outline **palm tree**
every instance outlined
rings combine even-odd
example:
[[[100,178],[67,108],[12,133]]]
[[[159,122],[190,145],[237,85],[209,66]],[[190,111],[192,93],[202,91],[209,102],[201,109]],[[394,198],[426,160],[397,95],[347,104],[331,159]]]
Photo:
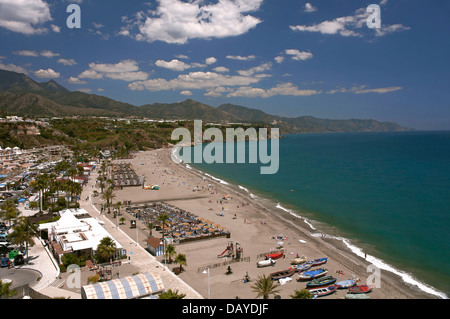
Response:
[[[185,294],[179,293],[178,290],[172,291],[170,288],[167,292],[163,292],[158,295],[159,299],[182,299],[187,295]]]
[[[35,180],[30,183],[34,190],[40,191],[39,192],[40,203],[39,208],[39,212],[43,212],[42,211],[43,202],[45,202],[44,196],[44,192],[48,185],[48,176],[45,172],[44,174],[40,174]]]
[[[83,189],[81,184],[76,182],[73,182],[72,187],[72,191],[75,195],[75,203],[77,203],[78,194],[79,195],[81,195]]]
[[[11,200],[7,200],[5,205],[3,205],[1,210],[0,212],[0,216],[4,219],[9,221],[9,224],[11,228],[11,221],[19,217],[20,213],[20,212],[16,207],[15,203]]]
[[[120,208],[124,207],[123,206],[121,201],[119,201],[115,203],[115,207],[117,210],[119,216],[121,215],[120,212]]]
[[[102,195],[102,199],[106,200],[106,205],[108,208],[108,213],[110,213],[110,200],[112,204],[112,200],[117,196],[114,193],[112,188],[110,186]]]
[[[151,222],[146,225],[146,226],[150,233],[149,234],[149,238],[152,237],[152,230],[155,228],[153,222]]]
[[[74,178],[77,173],[78,172],[76,168],[72,167],[70,167],[66,172],[67,175],[71,176],[72,179],[70,180],[74,181]]]
[[[306,289],[301,289],[303,290],[295,290],[293,295],[291,295],[289,296],[293,299],[312,299],[313,295]]]
[[[8,298],[18,294],[16,293],[18,293],[15,289],[11,289],[12,282],[7,283],[3,283],[1,279],[0,280],[0,297],[6,295]],[[174,298],[163,298],[166,299],[176,299]],[[162,297],[161,299],[163,299]]]
[[[27,218],[21,217],[16,223],[13,228],[13,232],[8,235],[8,238],[11,243],[15,245],[20,245],[25,242],[26,248],[26,259],[28,263],[28,246],[32,247],[35,245],[34,238],[36,235],[37,229],[34,225],[30,224]]]
[[[265,274],[262,276],[258,276],[258,280],[256,281],[255,285],[252,286],[253,291],[257,292],[257,298],[261,296],[264,298],[262,299],[268,299],[270,294],[275,294],[279,292],[280,291],[275,288],[279,288],[277,287],[281,286],[273,281],[271,276],[268,277],[267,278]]]
[[[110,237],[104,237],[100,242],[100,243],[97,248],[97,254],[100,258],[102,260],[108,261],[116,252],[116,245],[112,238]]]
[[[176,257],[174,261],[178,264],[179,264],[180,268],[180,272],[183,271],[182,265],[186,265],[187,264],[186,259],[186,255],[179,253]]]
[[[164,230],[165,224],[169,218],[170,217],[166,214],[164,213],[160,215],[159,215],[157,219],[161,224],[162,228],[163,240],[164,238]]]
[[[100,175],[97,179],[100,183],[99,185],[101,189],[101,192],[102,194],[105,186],[103,182],[104,182],[104,177]],[[100,171],[99,172],[100,174]]]
[[[167,255],[169,259],[169,263],[172,263],[172,255],[173,257],[176,253],[175,248],[173,245],[170,244],[166,246],[166,253],[165,251],[166,257]]]

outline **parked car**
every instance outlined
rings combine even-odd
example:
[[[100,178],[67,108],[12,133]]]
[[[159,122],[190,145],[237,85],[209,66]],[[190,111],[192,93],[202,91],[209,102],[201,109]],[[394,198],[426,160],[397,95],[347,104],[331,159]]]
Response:
[[[4,267],[8,267],[10,263],[10,262],[9,258],[5,257],[1,259],[1,265],[2,269]]]

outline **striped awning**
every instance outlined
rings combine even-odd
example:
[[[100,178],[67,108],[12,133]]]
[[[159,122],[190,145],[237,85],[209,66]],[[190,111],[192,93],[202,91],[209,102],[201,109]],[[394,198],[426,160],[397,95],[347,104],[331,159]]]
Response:
[[[158,275],[149,273],[142,273],[135,275],[126,277],[107,281],[89,285],[83,286],[81,290],[81,295],[82,299],[132,299],[139,298],[160,292],[165,288],[161,279]]]

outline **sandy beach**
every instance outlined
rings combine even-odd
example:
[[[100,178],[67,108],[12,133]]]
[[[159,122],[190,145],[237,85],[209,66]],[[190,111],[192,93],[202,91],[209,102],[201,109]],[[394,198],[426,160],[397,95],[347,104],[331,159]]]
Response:
[[[289,268],[293,258],[304,255],[310,260],[328,256],[328,262],[320,267],[326,268],[329,274],[341,281],[356,277],[360,280],[358,284],[370,284],[374,273],[367,270],[371,263],[352,253],[342,242],[326,236],[312,236],[310,226],[303,220],[274,207],[265,207],[261,200],[250,197],[248,193],[234,185],[224,184],[184,165],[174,163],[170,157],[171,148],[136,153],[133,159],[114,162],[130,162],[138,176],[145,175],[146,184],[159,185],[159,190],[146,190],[141,187],[127,187],[115,191],[116,196],[114,201],[131,201],[132,206],[141,203],[163,202],[167,203],[218,224],[230,232],[230,238],[223,237],[207,239],[186,243],[175,244],[175,252],[185,254],[187,263],[179,277],[204,297],[214,299],[224,299],[241,298],[254,299],[257,294],[251,289],[259,275],[266,275]],[[434,298],[415,287],[407,284],[397,275],[381,270],[379,286],[370,293],[371,299],[393,299]],[[292,280],[279,287],[278,296],[288,300],[295,290],[300,290],[306,287],[306,282],[297,282],[297,274],[293,274]],[[261,255],[279,250],[281,241],[285,252],[285,258],[278,259],[274,266],[257,268],[257,261],[265,259]],[[230,242],[242,248],[243,261],[231,263],[232,257],[219,257]],[[135,230],[128,227],[133,217],[122,208],[122,214],[127,220],[122,228],[134,238]],[[145,247],[145,238],[149,233],[144,224],[139,221],[137,226],[145,236],[139,235],[139,244]],[[348,289],[342,289],[324,299],[343,299]],[[160,237],[160,233],[153,229],[153,236]],[[98,208],[100,201],[98,196],[94,201]],[[250,278],[250,283],[243,280],[247,274]],[[232,196],[226,202],[222,199],[227,195]],[[227,274],[228,265],[231,269],[232,274]],[[202,271],[209,268],[209,276]],[[163,257],[157,257],[163,263]],[[171,269],[177,264],[170,264]]]

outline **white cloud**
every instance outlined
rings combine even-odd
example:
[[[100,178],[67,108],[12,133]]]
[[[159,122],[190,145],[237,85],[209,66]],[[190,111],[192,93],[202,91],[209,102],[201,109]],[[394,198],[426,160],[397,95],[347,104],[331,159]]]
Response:
[[[40,55],[45,57],[50,58],[61,55],[59,53],[55,53],[51,51],[47,50],[45,50],[41,52]]]
[[[79,79],[79,78],[74,77],[70,77],[68,80],[68,83],[73,84],[85,84],[88,82]]]
[[[206,96],[213,97],[219,97],[223,95],[221,94],[227,92],[231,92],[234,90],[230,88],[227,88],[220,86],[212,89],[209,89],[207,93],[203,94]]]
[[[213,72],[191,72],[187,74],[182,74],[171,80],[166,80],[161,78],[153,79],[149,79],[145,81],[139,81],[133,82],[128,85],[129,89],[134,90],[164,91],[165,90],[181,90],[204,89],[210,90],[218,87],[241,86],[245,86],[260,82],[263,77],[256,77],[235,75],[235,76],[221,74]]]
[[[293,84],[289,82],[287,83],[279,84],[272,88],[267,90],[259,88],[247,87],[240,87],[236,90],[228,94],[227,97],[242,97],[253,98],[258,97],[263,98],[267,98],[278,95],[288,96],[286,95],[295,96],[309,96],[319,94],[321,93],[321,91],[313,90],[302,90]]]
[[[226,58],[229,59],[245,61],[252,60],[256,58],[256,56],[255,55],[243,56],[239,56],[227,55]]]
[[[205,62],[207,65],[213,64],[217,62],[217,59],[214,57],[210,57],[206,59]]]
[[[72,66],[77,64],[77,62],[73,59],[69,59],[60,58],[57,62],[62,64],[66,66]]]
[[[355,95],[356,94],[374,93],[383,94],[388,93],[400,90],[403,88],[401,87],[387,87],[385,88],[366,89],[363,89],[355,91]]]
[[[89,69],[84,71],[77,77],[82,78],[95,79],[99,79],[103,78],[103,75],[94,70],[91,70]]]
[[[291,56],[293,60],[307,60],[312,58],[313,56],[314,55],[310,52],[306,51],[300,51],[296,49],[289,49],[285,50],[285,52],[286,54]]]
[[[187,55],[179,54],[174,56],[177,58],[180,59],[188,59],[189,57]]]
[[[93,91],[91,89],[87,88],[80,88],[82,89],[78,89],[77,91],[85,93],[90,93]]]
[[[97,79],[108,78],[118,80],[129,81],[127,82],[134,81],[145,80],[148,78],[149,74],[143,71],[139,71],[139,67],[136,61],[132,60],[124,60],[114,64],[105,64],[89,63],[89,69],[81,73],[77,78],[82,78]]]
[[[39,53],[35,51],[31,50],[21,50],[17,51],[14,51],[13,54],[22,56],[35,57],[43,56],[49,58],[50,58],[61,55],[59,53],[55,53],[49,50],[44,50]]]
[[[192,92],[188,90],[185,90],[180,92],[181,95],[190,96],[193,94]]]
[[[411,29],[408,27],[400,24],[388,25],[382,25],[380,29],[369,29],[366,23],[370,13],[366,11],[366,8],[360,8],[352,15],[340,17],[331,20],[327,20],[320,23],[308,26],[302,25],[290,26],[290,29],[294,31],[309,32],[318,32],[322,34],[338,34],[345,37],[364,37],[363,29],[368,31],[375,30],[375,36],[383,36],[390,33],[403,31]]]
[[[271,69],[272,65],[272,63],[268,62],[269,63],[264,63],[258,66],[245,70],[241,70],[237,71],[240,75],[245,76],[252,76],[253,74],[263,72]]]
[[[191,66],[182,61],[181,61],[177,59],[173,59],[173,60],[166,62],[168,61],[161,60],[157,60],[155,63],[156,66],[160,67],[165,68],[176,71],[182,71],[191,67]]]
[[[137,40],[150,42],[159,41],[181,44],[187,43],[191,39],[202,39],[221,38],[241,35],[256,27],[262,21],[254,16],[244,14],[259,9],[264,0],[219,0],[215,3],[206,3],[202,0],[192,0],[188,2],[177,0],[159,0],[157,9],[152,11],[145,12],[139,11],[133,19],[122,19],[129,23],[122,28],[118,34],[132,36]],[[133,29],[137,28],[138,32],[133,35]]]
[[[367,90],[366,85],[362,85],[358,86],[354,86],[348,89],[346,88],[339,87],[335,89],[327,91],[328,94],[344,93],[365,94],[370,93],[374,93],[383,94],[393,92],[400,90],[404,89],[403,88],[399,86],[394,87],[376,88],[372,89],[368,89]]]
[[[175,71],[183,71],[187,69],[196,68],[207,67],[205,66],[213,64],[218,61],[217,60],[217,59],[213,57],[208,57],[210,58],[205,59],[205,64],[201,63],[193,63],[189,64],[184,62],[177,59],[174,59],[170,61],[161,60],[157,60],[155,63],[156,66],[168,69]]]
[[[34,72],[35,76],[41,78],[51,79],[58,78],[60,75],[60,73],[53,70],[54,69],[48,68],[47,70],[41,69]]]
[[[281,56],[278,56],[273,59],[278,63],[282,63],[284,61],[285,57]]]
[[[146,80],[148,77],[148,73],[141,71],[136,71],[134,72],[124,72],[106,73],[105,76],[111,79],[121,80],[129,82],[134,81],[142,80]]]
[[[404,26],[400,24],[393,24],[395,25],[385,26],[381,27],[383,28],[377,29],[376,30],[376,36],[384,36],[384,35],[396,32],[406,31],[410,29],[409,27]]]
[[[16,32],[28,35],[39,34],[45,33],[48,29],[41,27],[44,23],[52,20],[50,12],[49,4],[42,0],[0,0],[0,26],[14,32]]]
[[[114,64],[106,64],[100,63],[102,64],[90,63],[89,65],[90,69],[99,72],[108,73],[127,72],[131,72],[139,70],[139,68],[137,62],[133,60],[124,60]]]
[[[309,13],[317,11],[317,8],[315,7],[310,3],[306,3],[304,7],[304,11]]]
[[[59,26],[52,24],[50,26],[53,32],[58,33],[60,32],[61,28]]]
[[[6,64],[0,63],[0,69],[4,70],[9,71],[26,74],[28,74],[27,70],[20,66],[19,66],[12,64]]]
[[[228,68],[221,66],[214,68],[213,71],[221,73],[225,73],[231,71]]]
[[[22,56],[26,56],[37,57],[39,56],[39,53],[35,51],[29,50],[21,50],[13,52],[13,54]]]

